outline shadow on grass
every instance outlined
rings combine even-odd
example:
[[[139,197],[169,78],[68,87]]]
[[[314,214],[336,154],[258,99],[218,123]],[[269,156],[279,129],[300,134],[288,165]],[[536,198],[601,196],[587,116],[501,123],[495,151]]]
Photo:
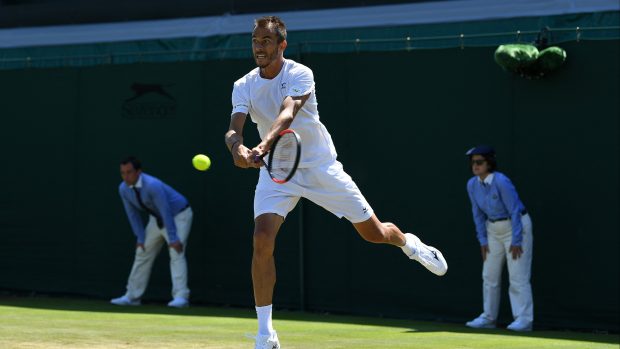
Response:
[[[583,341],[610,344],[620,344],[620,335],[616,334],[570,331],[563,331],[543,329],[524,333],[516,333],[502,328],[479,330],[468,328],[461,324],[441,322],[429,322],[399,319],[393,319],[378,317],[356,316],[281,310],[277,310],[277,318],[281,320],[366,325],[388,327],[398,327],[408,329],[403,332],[410,334],[432,332],[444,332],[518,336],[525,337]],[[53,310],[140,314],[147,314],[231,318],[254,319],[255,313],[253,308],[195,305],[188,308],[180,309],[167,307],[165,303],[146,303],[141,306],[133,306],[125,307],[112,305],[106,300],[87,298],[76,296],[67,297],[59,296],[20,296],[0,294],[0,306]]]

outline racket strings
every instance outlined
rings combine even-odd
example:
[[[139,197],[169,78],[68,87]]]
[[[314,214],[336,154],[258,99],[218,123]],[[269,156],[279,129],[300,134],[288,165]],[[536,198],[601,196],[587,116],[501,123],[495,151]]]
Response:
[[[270,154],[271,158],[272,176],[282,179],[286,178],[294,168],[297,155],[297,138],[292,134],[284,134],[278,141],[274,148],[272,149]]]

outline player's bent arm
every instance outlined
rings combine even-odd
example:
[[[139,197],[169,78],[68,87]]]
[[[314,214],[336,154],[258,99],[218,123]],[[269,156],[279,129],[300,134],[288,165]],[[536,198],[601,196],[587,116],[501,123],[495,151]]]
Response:
[[[259,166],[253,159],[252,152],[243,143],[243,138],[242,133],[247,114],[243,113],[234,113],[231,118],[229,129],[225,136],[225,141],[226,145],[231,152],[235,166],[242,168],[246,168],[253,167],[258,168]]]
[[[267,151],[279,133],[285,129],[289,128],[298,112],[303,106],[310,96],[310,94],[300,96],[287,96],[284,100],[281,105],[279,114],[267,135],[261,144],[265,147],[264,151]]]
[[[227,147],[229,151],[233,152],[233,147],[243,144],[243,129],[246,119],[246,114],[242,113],[234,113],[231,118],[229,129],[225,135],[225,142]]]

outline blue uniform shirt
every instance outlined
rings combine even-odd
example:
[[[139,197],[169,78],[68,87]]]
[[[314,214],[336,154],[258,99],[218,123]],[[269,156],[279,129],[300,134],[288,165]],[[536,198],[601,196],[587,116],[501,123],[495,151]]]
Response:
[[[190,205],[185,197],[157,178],[142,172],[135,186],[139,190],[141,199],[144,205],[161,217],[168,234],[169,239],[169,243],[178,241],[177,230],[174,220],[174,216]],[[139,202],[132,186],[128,186],[124,181],[119,185],[119,193],[123,202],[129,221],[133,231],[137,238],[138,243],[144,243],[145,237],[145,227],[141,216],[140,211],[144,211]]]
[[[482,182],[476,175],[467,182],[467,189],[472,206],[473,217],[476,227],[477,237],[481,245],[488,245],[486,225],[487,219],[494,220],[505,218],[510,218],[512,226],[512,245],[517,246],[521,246],[522,240],[522,225],[521,220],[522,212],[526,209],[520,200],[514,186],[508,177],[499,172],[493,172]]]

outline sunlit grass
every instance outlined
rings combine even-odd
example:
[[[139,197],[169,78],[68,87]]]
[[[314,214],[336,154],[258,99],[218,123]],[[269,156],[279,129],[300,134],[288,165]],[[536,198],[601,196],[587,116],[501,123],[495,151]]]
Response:
[[[141,349],[166,348],[170,349],[191,348],[253,348],[253,341],[250,337],[257,328],[253,309],[240,309],[194,306],[188,309],[170,309],[162,305],[147,305],[127,308],[113,306],[99,300],[82,300],[55,298],[0,298],[0,348],[23,348],[34,349],[79,348],[98,349],[102,348]],[[619,347],[619,335],[568,332],[540,331],[524,334],[513,333],[503,329],[491,330],[471,330],[459,324],[452,324],[317,314],[296,312],[276,312],[274,320],[284,349],[323,349],[406,348],[427,349],[532,348],[542,349],[551,348],[615,348]]]

